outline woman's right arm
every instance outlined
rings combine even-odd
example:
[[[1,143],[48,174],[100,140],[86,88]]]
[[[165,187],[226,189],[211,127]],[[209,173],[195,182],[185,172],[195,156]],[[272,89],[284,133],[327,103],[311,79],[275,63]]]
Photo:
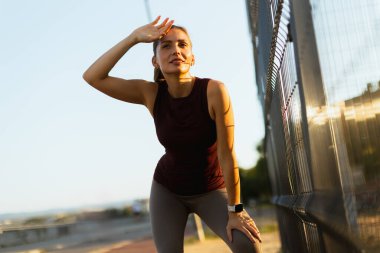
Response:
[[[92,64],[83,74],[83,79],[92,86],[102,92],[114,98],[127,102],[147,105],[147,99],[152,88],[152,86],[150,82],[144,80],[134,79],[127,80],[120,78],[109,76],[109,72],[129,49],[138,43],[145,42],[145,43],[152,42],[159,39],[170,29],[174,21],[168,22],[167,18],[159,25],[157,25],[160,18],[159,16],[152,22],[135,30],[128,36],[105,53]]]

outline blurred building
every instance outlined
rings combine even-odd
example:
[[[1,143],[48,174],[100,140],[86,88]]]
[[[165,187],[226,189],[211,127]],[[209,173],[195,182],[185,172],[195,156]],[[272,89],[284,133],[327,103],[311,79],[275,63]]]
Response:
[[[149,212],[149,199],[135,199],[132,204],[132,211],[133,215],[137,216],[150,213]]]
[[[2,227],[0,231],[0,253],[8,247],[17,246],[49,240],[55,239],[60,237],[69,235],[75,228],[75,220],[68,220],[60,222],[43,224],[33,224],[18,226],[20,225],[11,225]]]
[[[330,253],[351,252],[380,252],[380,1],[374,0],[348,1],[328,0],[247,0],[248,19],[252,38],[257,85],[266,123],[265,147],[274,196],[273,201],[277,208],[283,252],[326,252]]]

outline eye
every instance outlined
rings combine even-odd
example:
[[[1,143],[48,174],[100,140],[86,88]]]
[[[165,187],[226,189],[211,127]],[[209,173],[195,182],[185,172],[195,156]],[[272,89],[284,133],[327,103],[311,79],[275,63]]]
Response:
[[[160,47],[163,48],[169,48],[171,46],[168,44],[164,44]]]
[[[183,48],[188,46],[189,45],[185,42],[181,42],[180,44],[179,42],[179,46]]]

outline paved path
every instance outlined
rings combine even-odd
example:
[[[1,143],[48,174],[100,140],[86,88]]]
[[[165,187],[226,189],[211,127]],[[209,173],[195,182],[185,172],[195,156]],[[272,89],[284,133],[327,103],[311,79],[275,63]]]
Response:
[[[124,245],[121,243],[112,247],[95,252],[95,251],[90,253],[122,253],[126,252],[131,253],[155,253],[157,252],[154,245],[153,240],[149,238],[137,241],[131,243],[126,241]],[[185,244],[184,251],[186,253],[231,253],[231,252],[224,242],[218,238],[209,238],[202,242],[194,242]],[[280,253],[281,246],[277,231],[273,232],[267,233],[262,234],[263,243],[262,245],[263,253]]]
[[[199,242],[185,245],[185,253],[231,253],[231,252],[224,242],[220,239],[216,238],[211,238],[213,239],[208,239],[204,242]],[[278,232],[273,232],[269,233],[264,233],[262,236],[263,243],[262,246],[262,253],[279,253],[281,246],[280,241],[278,236]]]
[[[90,227],[79,233],[74,233],[69,236],[44,242],[5,249],[1,249],[0,252],[15,253],[45,253],[49,252],[60,253],[120,253],[124,252],[133,253],[157,253],[153,242],[149,220],[145,218],[139,221],[129,220],[114,220],[100,224],[92,224],[96,227]],[[279,253],[281,247],[277,229],[276,230],[277,223],[275,217],[275,213],[273,208],[262,208],[258,210],[250,210],[251,214],[262,233],[263,245],[263,253]],[[209,229],[205,227],[207,238],[203,243],[190,238],[194,238],[194,233],[193,226],[190,225],[186,227],[185,253],[229,253],[231,252],[221,239],[213,236]]]
[[[263,243],[262,245],[263,253],[280,253],[281,245],[278,231],[276,228],[277,223],[275,219],[275,213],[273,208],[266,209],[262,209],[250,212],[254,218],[259,228],[262,232],[262,237]],[[140,240],[131,242],[127,241],[121,243],[104,249],[98,252],[90,252],[93,253],[122,253],[126,252],[131,253],[157,253],[152,238],[148,237]],[[206,238],[204,242],[195,241],[185,243],[184,250],[185,253],[231,253],[231,252],[224,242],[220,239],[216,237]]]

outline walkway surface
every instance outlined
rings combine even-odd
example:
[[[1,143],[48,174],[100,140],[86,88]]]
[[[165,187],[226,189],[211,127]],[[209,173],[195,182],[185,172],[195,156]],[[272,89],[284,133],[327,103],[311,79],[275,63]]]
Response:
[[[186,253],[232,253],[229,249],[221,239],[215,238],[209,238],[202,242],[194,242],[185,244],[184,251]],[[126,252],[131,253],[157,253],[152,239],[144,239],[131,243],[127,242],[123,245],[122,243],[107,249],[103,249],[102,251],[92,252],[90,253],[122,253]],[[280,253],[281,244],[280,243],[277,230],[274,232],[269,232],[262,235],[263,242],[262,247],[263,253]]]
[[[262,247],[263,253],[281,253],[281,245],[277,228],[277,222],[275,218],[275,213],[272,207],[262,208],[259,210],[253,211],[256,215],[253,216],[259,228],[262,232],[262,240],[263,242]],[[185,240],[184,253],[232,253],[223,241],[217,237],[213,236],[208,236],[205,241],[201,242],[191,238],[191,234]],[[122,253],[126,252],[131,253],[155,253],[157,252],[155,248],[154,243],[151,237],[149,237],[135,241],[124,241],[107,248],[100,249],[96,251],[91,251],[91,253]],[[206,235],[210,233],[206,229]]]
[[[67,236],[45,241],[1,249],[0,252],[5,253],[108,253],[157,253],[153,242],[149,217],[145,216],[140,219],[119,219],[107,221],[91,222],[82,224],[77,226],[75,231]],[[280,253],[281,247],[277,225],[275,210],[272,206],[267,207],[263,207],[248,211],[254,219],[261,232],[263,243],[262,245],[263,253]],[[207,226],[203,225],[206,238],[202,243],[196,238],[196,232],[194,224],[194,220],[190,216],[185,233],[185,244],[184,249],[185,253],[226,253],[231,252],[222,240],[217,237]]]

